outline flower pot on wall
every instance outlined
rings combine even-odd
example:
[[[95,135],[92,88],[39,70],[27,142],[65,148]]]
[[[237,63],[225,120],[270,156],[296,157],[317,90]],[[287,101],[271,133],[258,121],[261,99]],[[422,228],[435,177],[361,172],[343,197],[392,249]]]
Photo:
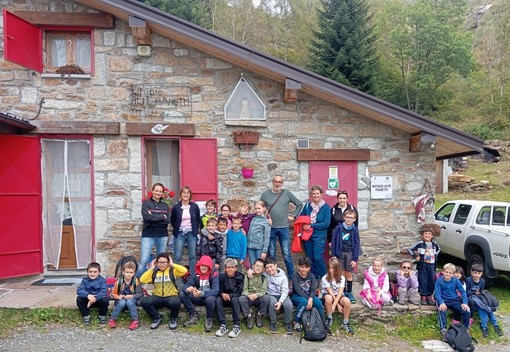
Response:
[[[247,149],[249,145],[254,145],[258,144],[260,133],[256,131],[248,130],[245,130],[241,131],[234,131],[233,134],[234,142],[239,145],[239,148],[244,145]]]
[[[243,168],[241,171],[244,179],[249,179],[253,177],[254,169],[248,168]]]

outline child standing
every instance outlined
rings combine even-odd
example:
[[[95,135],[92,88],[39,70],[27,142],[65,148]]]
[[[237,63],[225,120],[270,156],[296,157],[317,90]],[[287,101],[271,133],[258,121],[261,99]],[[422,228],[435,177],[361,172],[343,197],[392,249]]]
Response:
[[[479,264],[473,264],[471,271],[471,276],[466,279],[467,294],[471,309],[478,312],[480,319],[480,326],[483,338],[488,337],[488,321],[489,319],[494,328],[494,330],[498,336],[502,336],[503,333],[498,324],[497,320],[493,311],[491,310],[483,309],[485,308],[478,297],[485,289],[485,281],[482,277],[483,273],[483,265]]]
[[[423,239],[415,243],[406,251],[418,262],[417,265],[419,288],[419,293],[421,297],[420,304],[436,305],[433,299],[434,287],[434,278],[436,267],[437,257],[441,249],[437,242],[433,240],[434,238],[434,231],[432,227],[428,225],[423,225],[420,229],[420,234]]]
[[[242,312],[246,320],[246,325],[248,329],[252,329],[255,323],[260,329],[263,325],[263,316],[260,307],[260,299],[266,292],[268,282],[262,274],[264,267],[264,260],[257,258],[252,266],[251,275],[246,275],[245,277],[242,295],[239,299]],[[259,308],[256,317],[256,322],[254,322],[254,315],[251,311],[251,307],[255,307]]]
[[[396,273],[396,282],[398,293],[398,304],[404,305],[407,301],[412,304],[416,305],[420,305],[420,299],[418,289],[419,285],[417,272],[412,268],[412,262],[409,260],[403,260],[400,265],[399,269]]]
[[[206,203],[206,212],[201,218],[202,224],[202,228],[204,228],[207,226],[207,222],[209,218],[215,218],[217,217],[216,210],[217,204],[215,200],[213,199],[209,199]]]
[[[268,251],[270,236],[270,231],[271,229],[266,214],[267,209],[265,207],[265,203],[261,201],[257,201],[254,208],[255,216],[251,220],[247,234],[247,245],[250,262],[250,266],[252,266],[257,258],[265,259],[267,255]]]
[[[195,269],[196,275],[189,278],[179,294],[179,298],[189,314],[189,319],[182,324],[186,327],[197,324],[199,320],[199,316],[195,309],[195,306],[206,306],[206,314],[205,331],[210,332],[212,328],[216,302],[216,297],[219,291],[219,276],[217,271],[213,269],[213,263],[211,257],[205,255],[200,257]]]
[[[337,309],[339,314],[343,314],[343,320],[342,325],[348,334],[355,334],[349,323],[350,312],[351,308],[351,303],[350,299],[343,295],[345,286],[345,277],[341,275],[341,269],[339,261],[336,257],[331,257],[328,263],[328,272],[323,277],[321,281],[323,300],[325,306],[326,314],[325,322],[328,329],[330,329],[333,322],[332,313]]]
[[[298,269],[292,276],[293,293],[291,300],[296,309],[293,325],[294,330],[301,331],[301,316],[305,310],[311,310],[314,306],[318,311],[322,317],[324,314],[324,308],[321,300],[316,296],[317,280],[314,274],[310,273],[311,267],[311,260],[307,257],[302,257],[298,259]]]
[[[223,218],[219,218],[217,224],[217,235],[221,237],[222,239],[222,247],[223,249],[221,261],[219,270],[220,274],[225,272],[224,271],[224,264],[226,257],[227,245],[227,241],[228,223],[227,219]]]
[[[130,313],[131,321],[129,328],[131,330],[136,330],[139,326],[138,311],[136,306],[138,301],[142,298],[143,294],[142,287],[139,280],[135,277],[136,265],[134,262],[129,261],[122,267],[122,273],[113,289],[112,295],[115,300],[115,306],[108,324],[110,328],[115,328],[118,315],[127,307]]]
[[[90,307],[98,308],[99,322],[101,324],[106,324],[107,321],[106,316],[108,310],[109,300],[106,296],[107,294],[107,289],[106,280],[100,275],[101,267],[99,263],[95,262],[91,262],[87,267],[87,277],[83,278],[77,290],[77,295],[76,302],[81,314],[83,318],[83,323],[86,325],[90,324]]]
[[[356,301],[352,292],[353,273],[357,266],[360,249],[360,239],[358,229],[355,224],[357,214],[355,210],[347,209],[343,214],[344,221],[337,226],[333,234],[331,244],[332,256],[337,257],[343,269],[343,274],[347,281],[344,295],[350,299],[354,305]]]
[[[232,223],[231,218],[232,220],[231,210],[231,206],[228,204],[226,203],[222,205],[220,209],[220,213],[218,217],[218,219],[223,218],[227,220],[227,227],[229,230],[232,226]]]
[[[223,238],[216,231],[217,226],[217,222],[216,218],[209,218],[207,221],[206,228],[202,229],[200,239],[197,248],[197,257],[208,256],[214,260],[214,269],[218,270],[220,266],[222,258],[223,252]]]
[[[360,293],[363,303],[371,309],[380,309],[382,305],[389,305],[393,304],[389,290],[389,279],[386,270],[383,266],[384,263],[382,257],[375,257],[372,261],[372,265],[365,271],[363,289]]]
[[[467,295],[460,282],[454,275],[455,271],[455,265],[448,263],[444,265],[442,273],[444,274],[435,281],[435,297],[438,308],[438,321],[442,339],[446,342],[447,328],[447,310],[451,309],[457,317],[461,315],[462,323],[468,330],[470,326],[470,308],[469,310]],[[461,297],[458,296],[457,291],[461,293]]]
[[[241,220],[236,217],[232,219],[232,227],[227,233],[227,250],[226,254],[227,258],[231,258],[235,259],[239,264],[239,271],[242,271],[242,262],[244,261],[247,251],[247,238],[243,233],[241,229]]]

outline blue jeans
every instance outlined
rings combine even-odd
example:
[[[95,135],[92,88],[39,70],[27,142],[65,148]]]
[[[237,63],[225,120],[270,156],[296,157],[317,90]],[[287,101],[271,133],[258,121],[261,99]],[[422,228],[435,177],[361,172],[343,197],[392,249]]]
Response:
[[[138,313],[136,305],[136,300],[134,299],[127,300],[125,299],[121,299],[116,301],[116,304],[111,316],[112,319],[117,320],[119,314],[127,307],[129,311],[131,319],[132,320],[138,320]]]
[[[470,312],[467,310],[462,310],[461,303],[460,299],[458,300],[448,301],[444,301],[448,309],[445,311],[438,311],[438,319],[440,331],[447,328],[447,313],[449,309],[454,312],[455,316],[460,316],[463,325],[469,330],[470,316]],[[439,306],[438,302],[437,304],[438,308]]]
[[[189,270],[191,275],[195,275],[195,266],[197,261],[196,258],[196,235],[191,232],[184,233],[180,231],[174,240],[174,249],[175,251],[174,256],[174,260],[177,264],[181,264],[182,260],[184,243],[187,243],[189,262]]]
[[[294,320],[296,322],[300,322],[301,320],[301,316],[305,310],[308,303],[308,298],[301,296],[297,294],[293,294],[291,298],[293,305],[297,307],[296,310]],[[317,297],[313,297],[313,307],[315,307],[319,312],[322,317],[324,314],[324,309],[322,301]]]
[[[249,248],[248,247],[247,252],[249,256],[250,267],[253,267],[254,264],[256,259],[260,258],[263,252],[262,253],[262,249],[257,249]]]
[[[498,325],[494,312],[487,312],[486,310],[482,309],[475,305],[474,309],[475,313],[477,310],[480,318],[480,327],[486,329],[487,327],[488,320],[490,320],[491,324],[494,326]]]
[[[276,240],[278,239],[283,254],[284,260],[287,270],[287,275],[290,279],[294,272],[294,267],[291,255],[290,250],[289,227],[283,228],[271,228],[269,248],[268,253],[270,257],[275,258],[276,256]]]
[[[316,277],[319,281],[326,274],[327,270],[325,261],[324,256],[324,251],[326,244],[326,237],[313,235],[308,241],[303,241],[303,246],[307,257],[311,259],[312,264],[311,271]]]
[[[141,249],[140,260],[136,274],[139,279],[147,269],[147,265],[149,261],[153,246],[157,247],[156,248],[156,255],[160,253],[165,252],[168,239],[168,236],[161,237],[141,237]]]

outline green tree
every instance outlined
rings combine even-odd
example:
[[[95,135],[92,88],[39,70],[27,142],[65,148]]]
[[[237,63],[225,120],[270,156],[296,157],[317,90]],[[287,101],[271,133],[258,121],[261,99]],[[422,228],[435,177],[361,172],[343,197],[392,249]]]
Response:
[[[375,82],[378,72],[378,63],[374,41],[373,28],[371,24],[371,18],[366,0],[321,0],[322,8],[318,10],[318,28],[314,33],[310,50],[311,58],[308,67],[317,73],[370,94],[375,94]]]
[[[148,5],[154,7],[188,21],[196,24],[205,28],[211,28],[212,24],[212,18],[210,0],[138,0]]]
[[[386,90],[384,98],[415,112],[422,114],[428,114],[434,111],[437,107],[438,102],[444,95],[440,88],[450,79],[457,74],[465,76],[475,67],[471,51],[472,38],[465,28],[465,15],[467,11],[465,0],[418,0],[414,1],[400,0],[388,0],[378,21],[379,49],[388,62],[389,76],[398,75],[398,84],[391,89]]]

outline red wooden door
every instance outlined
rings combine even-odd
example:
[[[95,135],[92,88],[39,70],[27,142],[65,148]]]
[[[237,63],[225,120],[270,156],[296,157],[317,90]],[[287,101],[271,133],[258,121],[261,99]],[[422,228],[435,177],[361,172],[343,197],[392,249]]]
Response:
[[[216,139],[181,139],[180,147],[181,181],[181,186],[190,186],[193,193],[193,201],[206,201],[209,199],[213,199],[217,200],[217,189],[218,185],[217,170],[217,144]]]
[[[0,236],[1,240],[0,253],[0,279],[43,273],[42,256],[42,242],[40,194],[41,194],[40,144],[38,139],[33,137],[2,135],[0,139]]]
[[[309,165],[309,188],[314,185],[321,185],[324,189],[323,199],[331,206],[337,203],[337,197],[336,197],[338,190],[346,190],[348,194],[348,203],[357,206],[357,181],[358,177],[357,170],[357,161],[311,161]],[[329,181],[334,178],[338,179],[338,187],[330,188],[328,186]]]

